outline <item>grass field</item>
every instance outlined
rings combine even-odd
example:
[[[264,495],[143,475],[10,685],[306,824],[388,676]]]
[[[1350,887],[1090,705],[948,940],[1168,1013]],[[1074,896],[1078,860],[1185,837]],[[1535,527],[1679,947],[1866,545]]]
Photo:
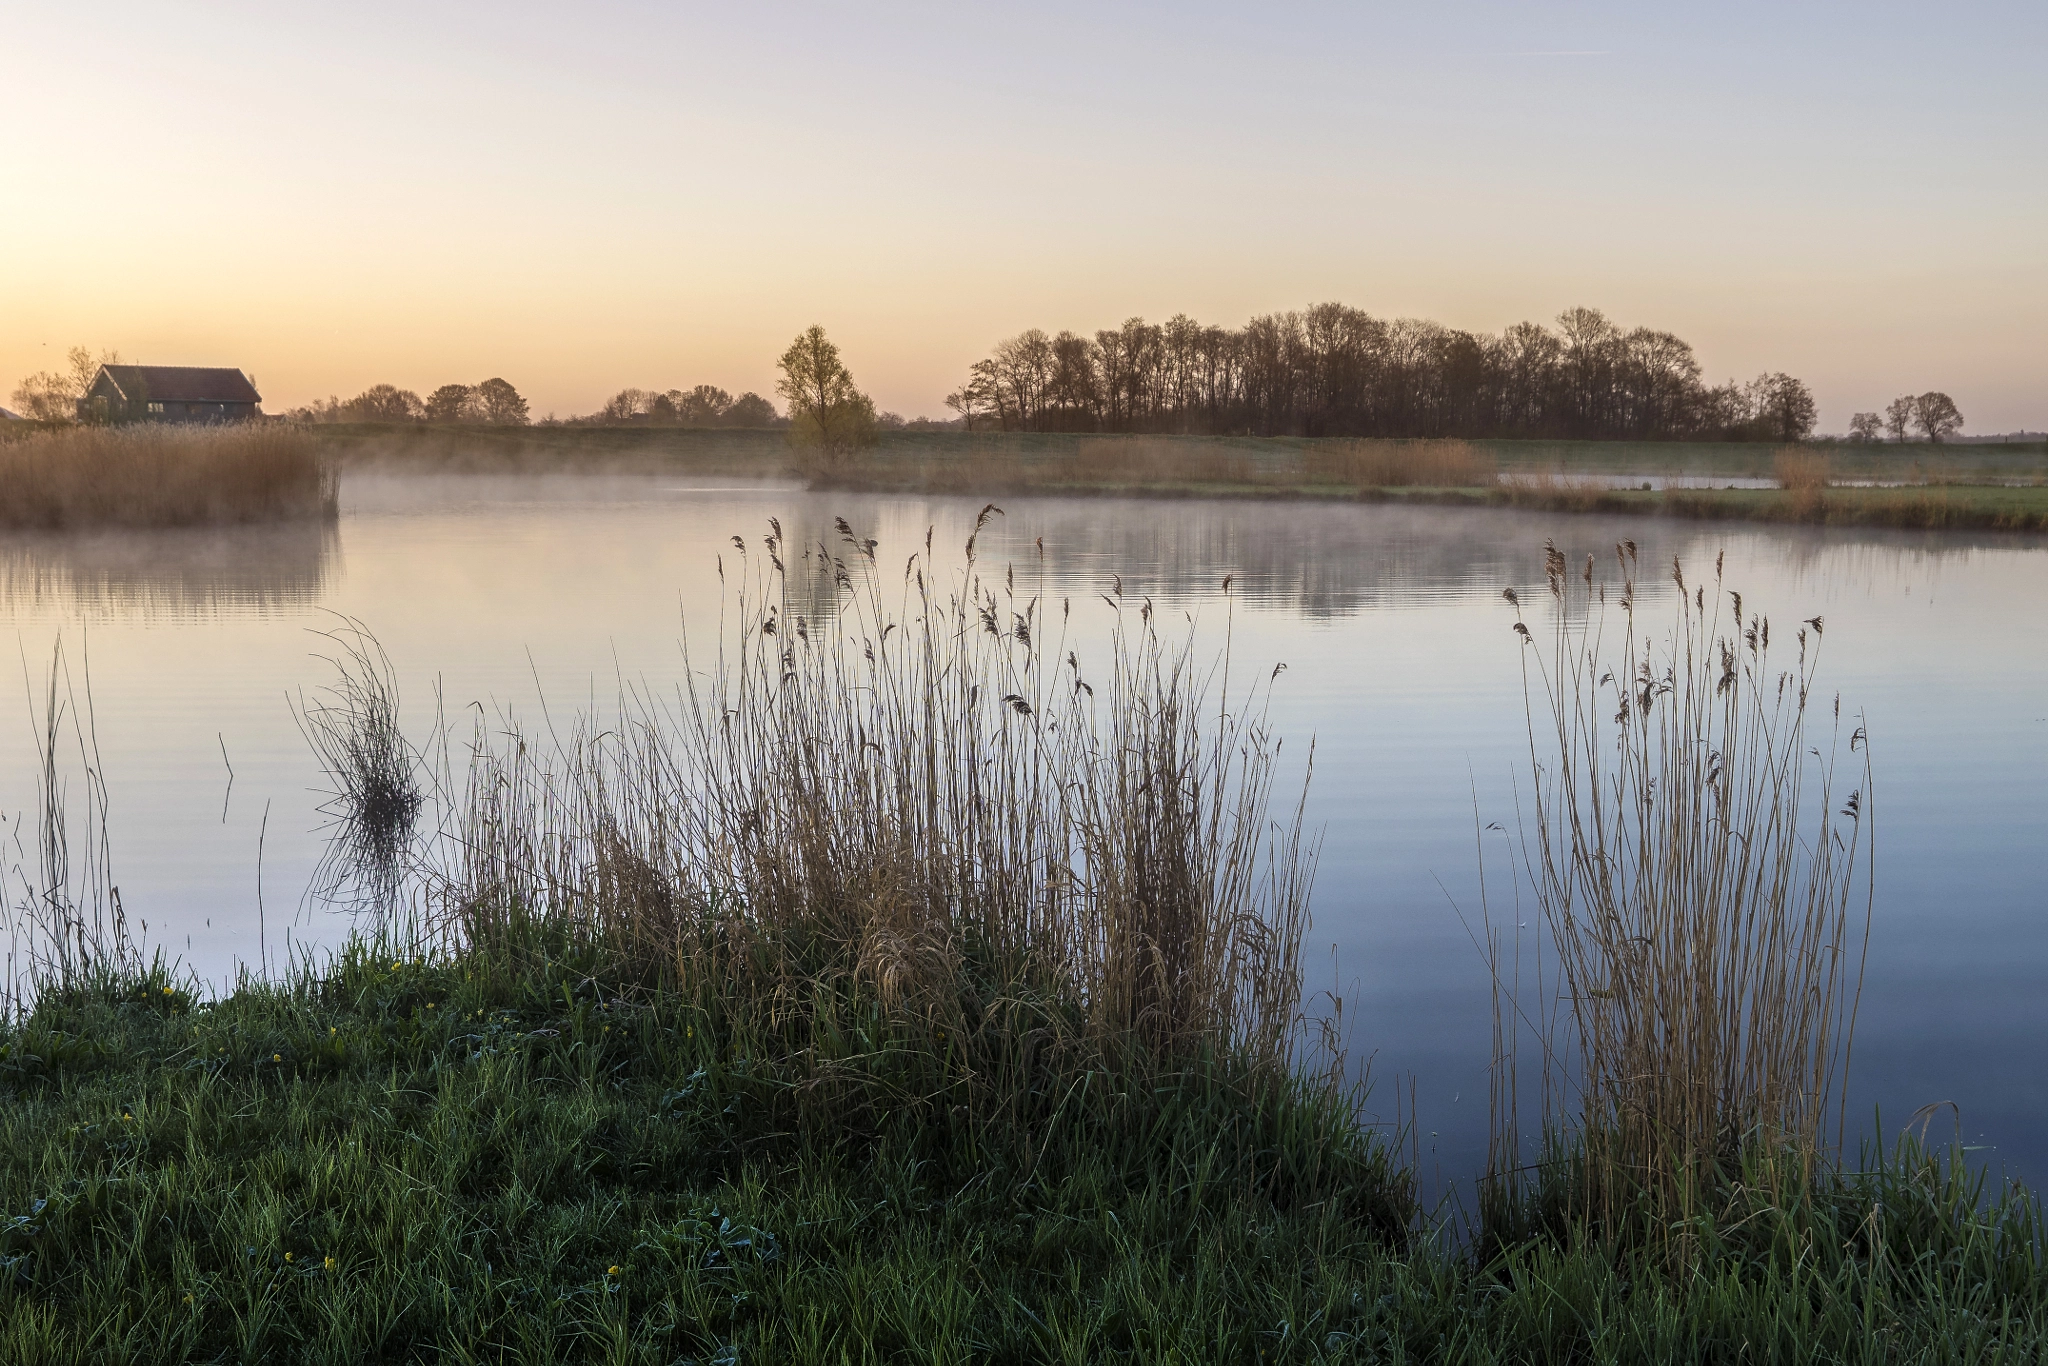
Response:
[[[1139,1074],[1098,1064],[1048,1069],[1030,1122],[994,1130],[908,1107],[873,1124],[803,1129],[793,1121],[792,1059],[753,1052],[698,998],[607,979],[604,958],[567,956],[514,973],[461,957],[397,962],[362,947],[327,968],[206,1002],[151,974],[44,1001],[0,1041],[0,1361],[25,1363],[318,1362],[1403,1362],[2035,1361],[2048,1338],[2048,1282],[2036,1209],[1913,1153],[1783,1202],[1734,1182],[1694,1220],[1700,1251],[1688,1274],[1674,1277],[1639,1237],[1604,1236],[1572,1220],[1570,1192],[1541,1189],[1479,1241],[1461,1244],[1415,1220],[1406,1171],[1328,1095],[1249,1078],[1223,1061]],[[885,1031],[869,1036],[877,1096],[949,1063],[942,1041]]]

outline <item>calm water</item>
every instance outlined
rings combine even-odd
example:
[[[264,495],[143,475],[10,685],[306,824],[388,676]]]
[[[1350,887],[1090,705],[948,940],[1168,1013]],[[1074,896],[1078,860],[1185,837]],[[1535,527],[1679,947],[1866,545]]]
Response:
[[[1318,742],[1311,820],[1325,829],[1309,985],[1343,992],[1353,1057],[1367,1060],[1388,1117],[1414,1077],[1425,1150],[1446,1175],[1475,1171],[1483,1153],[1490,1018],[1486,972],[1452,905],[1477,910],[1475,818],[1514,826],[1511,784],[1526,758],[1517,645],[1500,589],[1540,585],[1544,539],[1580,555],[1634,536],[1646,567],[1678,555],[1703,570],[1725,549],[1729,584],[1782,623],[1826,613],[1821,685],[1868,714],[1877,749],[1878,909],[1855,1057],[1852,1114],[1881,1109],[1891,1132],[1919,1105],[1952,1099],[1993,1166],[2037,1181],[2048,1171],[2048,632],[2048,547],[1985,537],[1636,524],[1491,510],[1015,499],[983,539],[984,562],[1025,561],[1042,536],[1056,591],[1090,599],[1113,575],[1220,636],[1223,576],[1236,576],[1235,655],[1252,666],[1286,662],[1274,709],[1282,734]],[[61,637],[74,663],[88,653],[99,749],[110,786],[114,877],[152,937],[215,982],[257,958],[259,850],[269,946],[333,944],[347,919],[301,901],[321,849],[319,777],[287,700],[328,680],[316,632],[345,612],[374,629],[399,669],[410,729],[425,736],[438,692],[451,716],[472,702],[534,718],[613,696],[619,679],[676,680],[682,622],[715,609],[717,551],[779,515],[793,542],[827,537],[838,514],[900,559],[935,524],[941,545],[963,541],[978,505],[961,500],[809,494],[771,487],[698,489],[662,479],[355,479],[338,527],[0,540],[0,609],[33,676]],[[0,727],[0,808],[12,824],[33,801],[30,683],[23,681]]]

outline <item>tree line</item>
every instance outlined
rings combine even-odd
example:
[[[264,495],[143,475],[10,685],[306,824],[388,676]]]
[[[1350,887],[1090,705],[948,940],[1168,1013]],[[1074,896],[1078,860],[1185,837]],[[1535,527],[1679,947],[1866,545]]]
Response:
[[[710,427],[770,427],[784,424],[772,402],[749,390],[735,397],[715,385],[700,384],[689,390],[672,389],[659,391],[628,387],[615,394],[593,414],[568,419],[569,423],[589,425],[644,425]]]
[[[423,400],[416,392],[387,383],[374,385],[346,402],[334,397],[288,411],[286,418],[319,423],[346,422],[402,423],[413,422],[514,426],[527,424],[530,420],[528,403],[511,383],[495,376],[473,385],[454,383],[438,387]]]
[[[971,426],[1009,430],[1392,437],[1501,437],[1800,440],[1811,435],[1817,415],[1812,394],[1803,382],[1781,371],[1711,387],[1691,346],[1670,332],[1618,326],[1595,308],[1568,308],[1551,327],[1523,321],[1496,335],[1454,329],[1423,319],[1382,319],[1343,304],[1325,303],[1300,311],[1264,315],[1233,331],[1179,315],[1159,325],[1137,318],[1090,335],[1032,329],[999,343],[946,402]]]
[[[1879,442],[1888,434],[1895,442],[1904,443],[1915,430],[1931,443],[1939,444],[1961,431],[1964,424],[1963,415],[1951,397],[1938,390],[1918,395],[1902,395],[1891,402],[1883,412],[1858,412],[1851,419],[1849,440],[1859,442]]]

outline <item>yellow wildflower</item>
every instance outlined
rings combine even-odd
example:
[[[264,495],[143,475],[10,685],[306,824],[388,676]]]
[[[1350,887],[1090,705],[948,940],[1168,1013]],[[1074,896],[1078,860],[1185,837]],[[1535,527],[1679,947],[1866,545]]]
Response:
[[[336,1269],[338,1263],[336,1257],[329,1255],[324,1258],[323,1269],[330,1272]]]
[[[295,1254],[289,1251],[284,1254],[284,1260],[289,1263],[295,1261]]]
[[[281,1053],[273,1053],[273,1062],[281,1062]]]
[[[607,1270],[607,1275],[615,1277],[620,1274],[621,1269],[617,1264],[610,1266]]]

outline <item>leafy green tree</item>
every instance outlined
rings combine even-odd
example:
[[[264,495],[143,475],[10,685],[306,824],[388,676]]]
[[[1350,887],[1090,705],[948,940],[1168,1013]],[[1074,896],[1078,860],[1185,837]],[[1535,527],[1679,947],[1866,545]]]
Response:
[[[777,391],[790,403],[790,442],[800,450],[813,451],[829,462],[845,461],[856,450],[874,445],[878,438],[875,408],[870,398],[858,390],[839,353],[820,326],[813,325],[795,339],[777,363],[784,374]]]

